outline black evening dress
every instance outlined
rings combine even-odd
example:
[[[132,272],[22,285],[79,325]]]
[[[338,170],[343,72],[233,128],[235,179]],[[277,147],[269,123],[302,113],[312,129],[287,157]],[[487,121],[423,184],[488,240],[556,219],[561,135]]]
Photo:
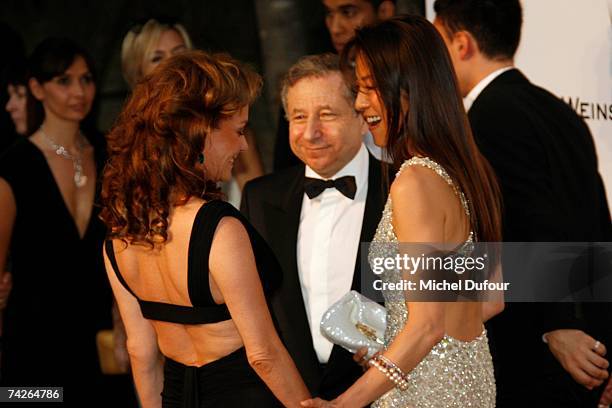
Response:
[[[17,211],[9,249],[13,285],[4,314],[1,374],[1,384],[7,386],[64,386],[64,402],[71,406],[85,406],[92,401],[104,401],[114,392],[125,392],[113,388],[116,380],[102,374],[97,353],[96,336],[98,330],[112,328],[111,308],[112,294],[104,268],[102,249],[106,230],[98,215],[98,207],[94,205],[85,234],[81,237],[42,152],[27,137],[18,141],[0,156],[0,177],[8,182],[15,198]],[[103,147],[95,147],[97,174],[101,174],[104,151]]]
[[[209,287],[208,268],[209,254],[214,234],[219,221],[224,217],[232,217],[238,219],[247,230],[254,254],[259,275],[267,298],[280,284],[281,274],[279,265],[270,248],[245,218],[230,204],[216,199],[202,205],[195,218],[190,237],[188,253],[188,291],[192,307],[148,301],[140,298],[130,289],[120,273],[115,258],[112,241],[107,241],[105,246],[106,252],[119,280],[129,292],[137,298],[143,315],[147,319],[188,325],[214,323],[232,318],[225,304],[215,304]],[[242,347],[228,355],[199,367],[185,365],[169,358],[165,358],[164,375],[164,384],[162,394],[162,407],[202,408],[215,407],[276,407],[281,405],[264,383],[250,366],[247,360],[245,349]]]

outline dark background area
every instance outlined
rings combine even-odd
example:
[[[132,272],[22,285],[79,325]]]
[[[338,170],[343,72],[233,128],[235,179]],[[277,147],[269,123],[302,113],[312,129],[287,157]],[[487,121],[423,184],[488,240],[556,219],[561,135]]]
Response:
[[[279,105],[278,84],[281,74],[301,55],[333,50],[324,22],[324,10],[320,0],[176,0],[169,1],[117,0],[88,2],[73,0],[5,0],[0,3],[0,20],[22,35],[26,53],[30,53],[39,41],[49,36],[66,36],[75,40],[89,51],[95,61],[98,80],[96,122],[100,131],[107,131],[112,125],[128,92],[120,67],[120,50],[124,34],[136,23],[151,17],[165,17],[181,22],[190,34],[196,48],[218,52],[227,52],[238,59],[251,64],[265,77],[265,90],[251,111],[251,126],[255,132],[266,170],[271,170],[272,151]],[[423,0],[398,0],[398,11],[423,13],[424,7]]]

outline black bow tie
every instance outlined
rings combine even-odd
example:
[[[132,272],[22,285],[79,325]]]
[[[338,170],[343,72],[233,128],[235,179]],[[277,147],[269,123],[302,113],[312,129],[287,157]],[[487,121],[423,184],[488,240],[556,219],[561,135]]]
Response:
[[[314,178],[305,177],[304,186],[305,191],[309,198],[312,199],[318,196],[327,188],[335,188],[345,196],[351,199],[354,199],[356,192],[356,184],[354,176],[345,176],[334,180],[325,180]]]

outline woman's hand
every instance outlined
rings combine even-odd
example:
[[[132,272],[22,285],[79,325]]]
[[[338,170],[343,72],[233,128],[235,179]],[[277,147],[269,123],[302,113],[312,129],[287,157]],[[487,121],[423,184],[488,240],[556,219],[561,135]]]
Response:
[[[337,404],[333,401],[327,401],[320,398],[316,398],[307,400],[301,402],[301,406],[305,407],[316,408],[340,408],[340,405]]]
[[[368,365],[369,359],[366,358],[366,356],[368,351],[368,347],[361,347],[353,356],[353,360],[362,367],[363,371],[367,371],[369,368],[369,363]]]

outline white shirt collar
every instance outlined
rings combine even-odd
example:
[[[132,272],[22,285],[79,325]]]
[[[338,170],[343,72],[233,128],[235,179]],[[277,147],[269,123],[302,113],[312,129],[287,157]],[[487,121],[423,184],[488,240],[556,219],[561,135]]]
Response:
[[[503,73],[509,70],[515,68],[511,65],[499,69],[494,71],[481,80],[477,85],[473,87],[471,91],[463,98],[463,101],[466,112],[470,109],[472,105],[482,91],[497,77]]]
[[[334,179],[345,176],[354,176],[357,187],[357,191],[367,183],[367,179],[369,168],[369,154],[367,149],[362,142],[360,149],[350,162],[347,164],[329,179]],[[325,178],[318,174],[306,164],[305,169],[305,176],[313,178],[323,179]]]

